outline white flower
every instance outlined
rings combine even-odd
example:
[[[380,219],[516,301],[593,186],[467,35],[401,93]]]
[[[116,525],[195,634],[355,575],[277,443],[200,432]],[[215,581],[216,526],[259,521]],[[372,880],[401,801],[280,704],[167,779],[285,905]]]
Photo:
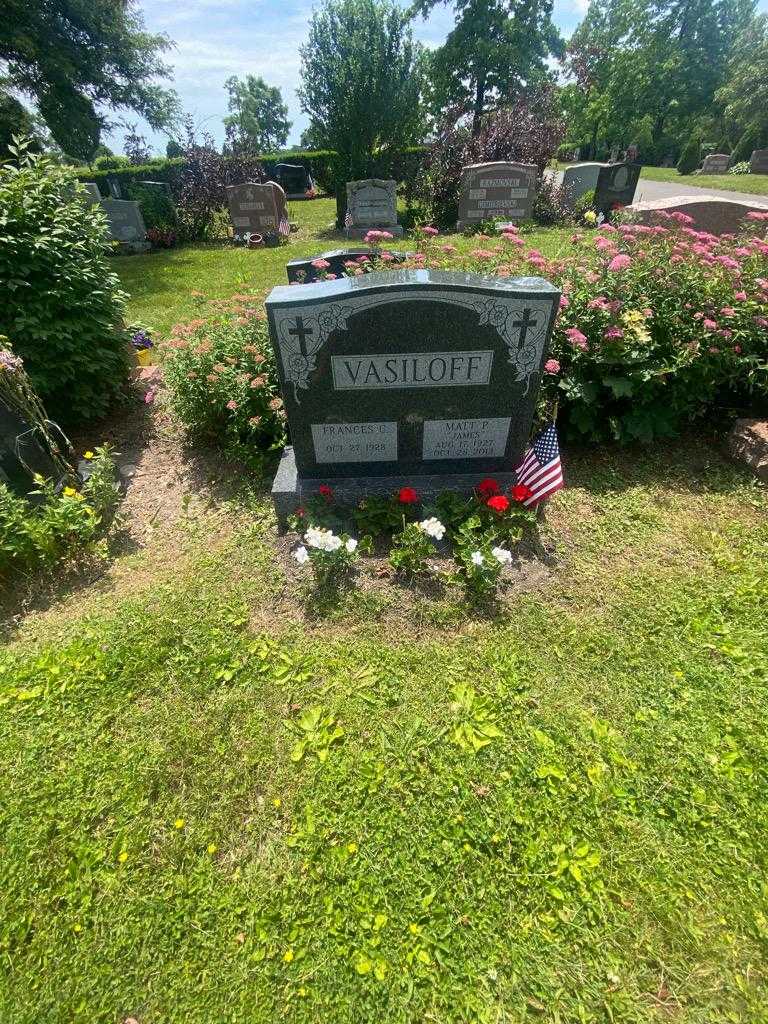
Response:
[[[305,533],[305,541],[309,546],[319,550],[329,552],[337,550],[342,544],[341,538],[336,536],[332,531],[321,527],[314,527],[310,526]]]
[[[437,540],[442,540],[446,530],[445,526],[435,517],[431,517],[418,523],[418,527],[427,535]]]
[[[510,550],[500,547],[493,547],[492,553],[499,563],[503,565],[510,564],[512,560],[512,555]]]
[[[479,551],[474,551],[471,556],[471,561],[475,566],[479,566],[483,565],[484,561],[483,554]]]
[[[301,565],[305,564],[309,560],[310,556],[305,546],[301,545],[293,554],[293,556],[297,562]]]
[[[358,541],[353,538],[349,538],[346,542],[345,548],[348,553],[354,553],[358,545]]]

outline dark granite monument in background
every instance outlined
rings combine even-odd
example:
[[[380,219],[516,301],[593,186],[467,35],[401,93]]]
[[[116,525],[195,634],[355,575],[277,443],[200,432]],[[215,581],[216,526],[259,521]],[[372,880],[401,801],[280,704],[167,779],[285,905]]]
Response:
[[[292,445],[285,450],[273,487],[273,499],[281,521],[322,483],[329,483],[341,501],[355,501],[369,493],[389,493],[404,485],[414,486],[425,498],[446,489],[469,491],[488,474],[509,485],[529,438],[542,369],[560,292],[543,278],[492,279],[470,274],[423,270],[384,272],[297,287],[276,286],[266,301],[271,339],[276,351]]]
[[[617,208],[631,205],[633,203],[642,165],[629,163],[607,164],[599,169],[595,188],[594,208],[607,217],[611,211]]]
[[[284,163],[277,163],[274,169],[274,178],[284,191],[287,199],[307,199],[307,194],[313,187],[312,177],[303,165],[295,165]]]
[[[325,272],[333,274],[339,277],[346,275],[348,262],[356,262],[363,259],[367,262],[376,264],[381,258],[382,252],[386,252],[393,263],[403,263],[408,257],[408,253],[359,247],[333,250],[312,256],[293,259],[286,264],[286,270],[289,283],[295,282],[304,284],[311,283],[322,279],[323,270],[314,266],[312,262],[320,260],[327,262],[329,266]]]

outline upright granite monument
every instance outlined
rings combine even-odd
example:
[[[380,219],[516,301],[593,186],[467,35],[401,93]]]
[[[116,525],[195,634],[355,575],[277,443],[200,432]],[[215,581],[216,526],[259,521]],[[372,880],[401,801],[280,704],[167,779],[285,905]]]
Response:
[[[329,483],[341,501],[355,501],[368,493],[390,493],[404,485],[414,486],[426,498],[448,488],[468,492],[490,473],[503,485],[512,484],[515,469],[528,442],[546,350],[559,301],[560,291],[542,278],[496,279],[461,273],[405,269],[300,286],[274,287],[266,302],[271,339],[276,352],[292,446],[285,450],[273,487],[273,500],[281,522],[308,495],[316,494],[319,483]]]
[[[538,171],[536,165],[507,162],[498,162],[470,165],[462,168],[462,175],[457,228],[460,231],[486,220],[521,221],[531,218],[536,197]]]
[[[81,186],[85,191],[89,200],[92,204],[97,203],[101,201],[101,195],[97,183],[93,182],[81,182]]]
[[[307,192],[313,188],[312,178],[306,168],[302,165],[293,165],[285,163],[277,163],[274,170],[274,177],[283,189],[287,199],[293,200],[298,199],[307,199]]]
[[[375,179],[347,182],[347,211],[348,223],[346,229],[346,237],[353,239],[364,238],[369,230],[384,230],[396,237],[401,237],[404,229],[397,223],[396,196],[396,182],[392,180]]]
[[[604,163],[596,162],[583,162],[567,167],[564,172],[562,184],[566,194],[569,205],[573,207],[581,196],[590,191],[594,191],[597,185],[598,177],[601,169],[610,165]]]
[[[768,174],[768,149],[757,149],[752,152],[750,160],[750,173],[755,174]]]
[[[731,158],[729,154],[709,154],[704,159],[700,173],[705,174],[718,174],[727,173],[731,162]]]
[[[287,213],[286,196],[281,186],[274,182],[263,184],[251,182],[227,187],[227,201],[235,240],[246,234],[279,235],[281,221],[287,222]]]
[[[147,251],[150,247],[150,243],[146,239],[146,229],[139,202],[135,201],[104,198],[100,200],[100,204],[107,217],[109,238],[119,243],[125,249],[136,252]]]
[[[600,168],[595,186],[595,209],[606,217],[616,208],[627,206],[633,203],[642,165],[627,163],[605,165]]]

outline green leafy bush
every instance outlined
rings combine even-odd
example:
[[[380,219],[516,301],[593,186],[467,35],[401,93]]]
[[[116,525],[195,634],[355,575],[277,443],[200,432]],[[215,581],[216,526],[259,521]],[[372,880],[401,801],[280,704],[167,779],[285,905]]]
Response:
[[[70,423],[103,416],[125,384],[128,370],[128,351],[121,325],[124,299],[117,276],[110,271],[105,253],[106,220],[98,205],[91,205],[77,186],[74,172],[26,149],[23,144],[14,149],[15,160],[0,167],[0,331],[12,338],[15,351],[22,357],[35,389],[53,417]]]
[[[51,482],[38,479],[37,488],[32,494],[39,500],[34,503],[11,492],[4,484],[0,484],[0,582],[20,573],[28,573],[44,568],[88,550],[104,533],[113,521],[119,498],[115,463],[108,445],[90,452],[90,475],[80,488],[66,486],[59,493]]]
[[[140,183],[131,182],[123,190],[124,197],[129,200],[139,201],[144,222],[148,232],[153,230],[170,231],[175,228],[176,220],[175,209],[170,199],[165,191],[158,188],[148,187]]]
[[[217,302],[215,314],[174,326],[171,337],[164,345],[165,375],[169,390],[169,404],[190,433],[217,444],[243,459],[251,460],[261,452],[281,447],[285,436],[285,418],[274,357],[260,303],[251,295],[233,296],[229,304]]]
[[[699,167],[700,159],[700,140],[696,134],[692,134],[684,147],[677,165],[678,174],[685,175],[690,174]]]

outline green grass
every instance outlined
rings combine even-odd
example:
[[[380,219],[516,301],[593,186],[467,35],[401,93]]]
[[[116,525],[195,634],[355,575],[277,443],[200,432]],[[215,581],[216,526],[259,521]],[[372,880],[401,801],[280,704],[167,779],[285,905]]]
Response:
[[[768,175],[733,175],[729,174],[707,175],[680,175],[676,168],[654,167],[643,165],[640,177],[645,179],[683,184],[706,189],[714,189],[741,192],[755,195],[768,196]],[[564,170],[569,164],[561,162],[556,162],[557,170]]]
[[[192,484],[179,521],[150,532],[145,548],[121,555],[97,583],[62,595],[49,609],[17,622],[0,655],[0,1015],[3,1024],[190,1024],[368,1024],[521,1024],[538,1019],[549,1024],[756,1024],[767,1019],[768,830],[768,503],[766,493],[700,441],[640,453],[618,449],[565,453],[569,487],[554,499],[544,535],[555,562],[534,561],[493,613],[470,608],[454,588],[432,597],[381,580],[364,562],[360,584],[324,606],[275,538],[268,498],[251,482],[235,498]],[[282,281],[286,257],[335,244],[317,233],[331,206],[318,201],[294,211],[304,227],[289,249],[256,252],[200,247],[118,261],[134,314],[162,329],[195,312],[191,289],[214,297]],[[456,740],[491,723],[498,734],[476,754]],[[564,245],[563,232],[534,235],[540,248]],[[303,715],[318,710],[327,726],[302,730]],[[146,471],[166,434],[160,428],[147,451]]]
[[[127,311],[127,318],[166,334],[175,323],[199,315],[192,291],[202,291],[207,298],[226,298],[245,289],[267,292],[274,284],[286,284],[285,265],[290,259],[312,255],[347,244],[342,233],[334,230],[335,200],[320,199],[289,204],[290,218],[300,226],[288,245],[272,249],[248,250],[228,244],[193,245],[146,255],[114,258],[113,263],[130,298]],[[554,255],[566,247],[570,231],[559,229],[540,229],[527,236],[529,241],[547,255]],[[446,236],[461,249],[477,247],[478,241],[460,236]],[[401,249],[414,249],[414,243],[406,238],[393,247]]]

